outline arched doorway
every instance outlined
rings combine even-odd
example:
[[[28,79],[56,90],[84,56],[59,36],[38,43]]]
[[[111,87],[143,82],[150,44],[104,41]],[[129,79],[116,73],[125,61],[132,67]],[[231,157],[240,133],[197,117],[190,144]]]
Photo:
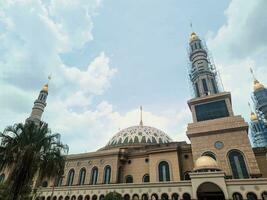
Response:
[[[215,184],[213,183],[207,182],[202,184],[198,187],[197,194],[198,200],[225,200],[224,194],[220,188]]]

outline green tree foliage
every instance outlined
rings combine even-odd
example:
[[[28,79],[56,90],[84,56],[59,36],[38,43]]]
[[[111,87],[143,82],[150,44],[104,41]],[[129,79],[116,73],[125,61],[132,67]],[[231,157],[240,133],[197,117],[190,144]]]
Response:
[[[120,194],[116,192],[109,192],[104,198],[104,200],[122,200],[122,198],[121,194]]]
[[[6,187],[5,191],[9,192],[10,198],[11,200],[26,199],[23,197],[25,193],[29,193],[32,189],[28,186],[32,186],[34,177],[37,176],[37,180],[42,180],[45,176],[47,178],[63,174],[65,160],[65,156],[68,151],[68,147],[60,142],[60,134],[52,134],[46,123],[40,122],[40,124],[36,124],[33,122],[28,122],[24,124],[17,124],[7,127],[0,135],[1,142],[0,147],[0,164],[1,169],[8,168],[10,172],[6,182],[7,187]]]

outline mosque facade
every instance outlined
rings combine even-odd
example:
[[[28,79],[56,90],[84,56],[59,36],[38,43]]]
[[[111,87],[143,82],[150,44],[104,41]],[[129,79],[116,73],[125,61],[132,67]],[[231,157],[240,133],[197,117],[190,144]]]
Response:
[[[267,200],[267,147],[252,148],[248,135],[249,124],[239,115],[235,115],[232,108],[231,92],[226,92],[220,87],[217,73],[209,58],[207,49],[196,33],[192,33],[189,42],[189,55],[190,65],[189,76],[194,93],[194,97],[187,102],[192,114],[192,123],[188,124],[186,134],[190,141],[190,145],[184,141],[174,141],[165,132],[154,127],[144,125],[142,119],[139,125],[129,127],[121,130],[108,141],[106,146],[94,152],[68,155],[67,157],[63,176],[50,179],[44,179],[38,190],[39,200],[103,200],[106,194],[114,191],[120,193],[124,200],[176,200],[180,199],[189,200],[222,200],[227,199],[240,200],[244,199],[255,200],[259,199]],[[45,108],[48,92],[48,85],[45,85],[34,105],[31,116],[27,120],[39,121]]]

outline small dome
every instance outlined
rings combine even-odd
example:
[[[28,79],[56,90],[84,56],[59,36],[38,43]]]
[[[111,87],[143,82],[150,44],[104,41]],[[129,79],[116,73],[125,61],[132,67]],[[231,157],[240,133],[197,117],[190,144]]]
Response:
[[[191,32],[190,42],[194,41],[199,39],[199,38],[195,32],[193,32],[192,34]]]
[[[257,119],[257,115],[253,112],[251,112],[251,116],[250,117],[251,121],[256,121]]]
[[[45,84],[43,87],[42,91],[48,92],[48,84]]]
[[[254,83],[254,91],[258,90],[259,89],[264,88],[264,85],[262,84],[257,80],[255,80]]]
[[[137,144],[143,144],[147,145],[148,144],[159,144],[172,142],[172,139],[166,134],[162,131],[156,128],[148,126],[144,126],[140,125],[138,126],[134,126],[124,129],[120,131],[116,134],[113,137],[104,148],[110,148],[120,146],[128,146]]]
[[[195,166],[194,169],[195,171],[204,170],[219,170],[218,164],[217,164],[216,160],[215,160],[209,156],[203,156],[199,157],[195,162]]]

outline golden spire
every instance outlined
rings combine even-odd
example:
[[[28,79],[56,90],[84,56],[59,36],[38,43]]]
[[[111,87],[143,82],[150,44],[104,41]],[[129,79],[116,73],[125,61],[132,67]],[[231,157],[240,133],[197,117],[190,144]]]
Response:
[[[190,38],[190,42],[194,41],[199,39],[198,35],[194,32],[192,32]]]
[[[43,87],[42,91],[44,91],[48,93],[48,84],[52,77],[51,73],[48,77],[48,81]]]
[[[259,89],[264,88],[264,85],[259,82],[256,78],[252,68],[250,68],[250,71],[254,80],[254,84],[253,88],[254,86],[254,91],[258,90]]]
[[[140,106],[140,126],[143,126],[142,115],[142,106]]]

